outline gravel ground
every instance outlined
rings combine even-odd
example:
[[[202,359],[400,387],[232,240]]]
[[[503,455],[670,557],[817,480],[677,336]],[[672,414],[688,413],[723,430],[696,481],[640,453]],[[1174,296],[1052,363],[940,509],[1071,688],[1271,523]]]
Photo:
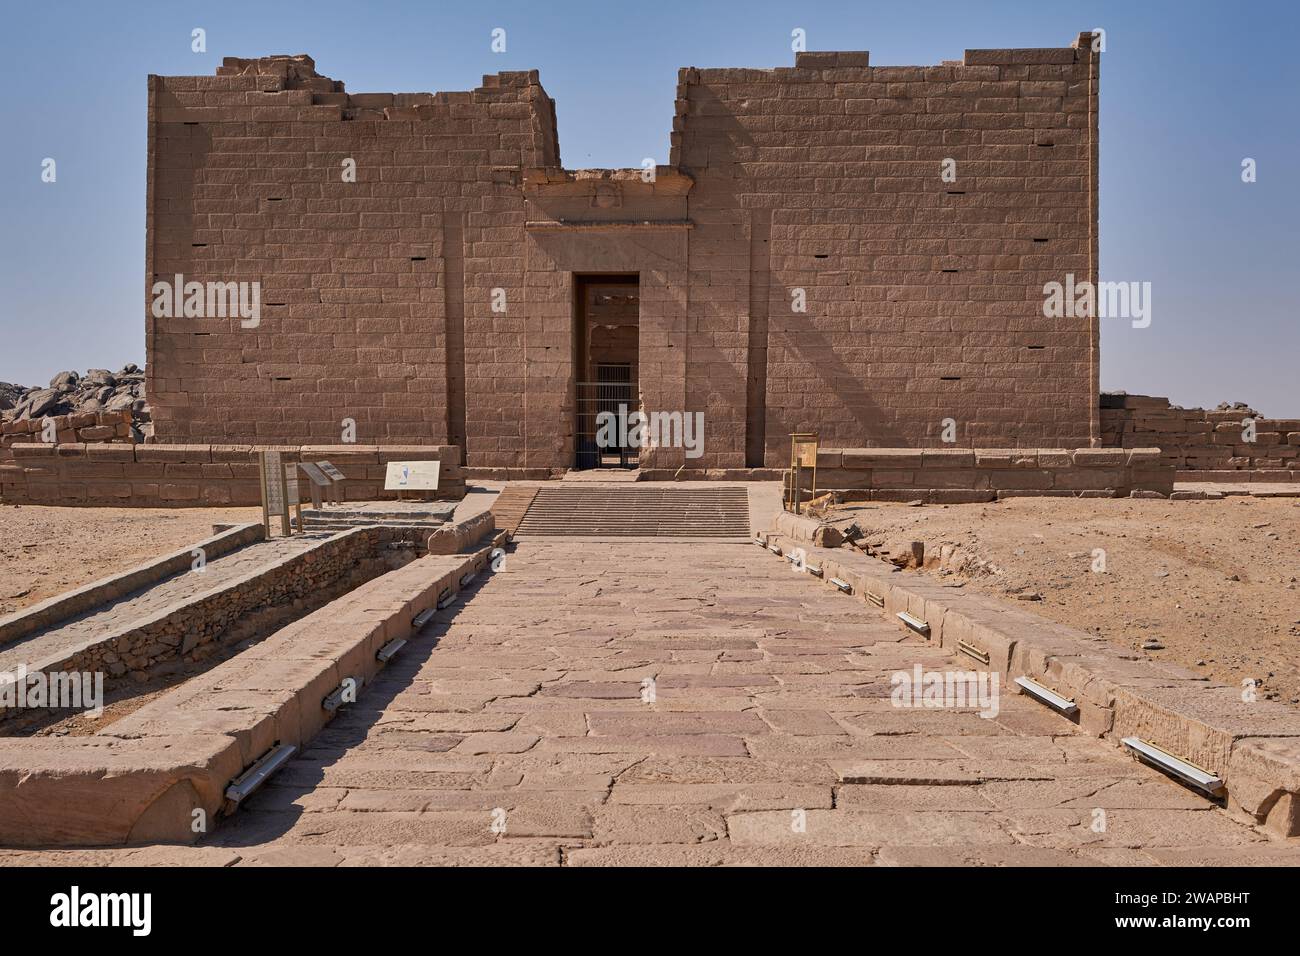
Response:
[[[922,573],[943,575],[945,581],[1026,603],[1025,608],[1053,620],[1096,633],[1126,648],[1192,668],[1212,679],[1239,687],[1245,679],[1261,681],[1258,696],[1296,704],[1300,702],[1300,499],[1257,499],[1233,497],[1218,501],[1015,499],[997,504],[913,507],[887,504],[837,507],[831,516],[839,526],[856,522],[874,551],[899,556],[909,553],[911,541],[924,541],[926,567]],[[949,564],[966,566],[953,572],[939,567],[944,544],[954,547]],[[1105,572],[1093,571],[1095,550],[1104,552]],[[1162,645],[1162,649],[1143,649],[1149,641]]]
[[[53,507],[29,505],[1,505],[0,510],[0,616],[5,615],[199,541],[211,535],[214,523],[229,524],[260,520],[260,508],[133,509]]]

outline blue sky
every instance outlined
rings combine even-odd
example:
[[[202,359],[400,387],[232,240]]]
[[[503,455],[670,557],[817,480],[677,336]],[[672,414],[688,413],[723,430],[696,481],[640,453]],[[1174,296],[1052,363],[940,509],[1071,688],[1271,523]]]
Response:
[[[1101,279],[1152,282],[1153,323],[1140,331],[1119,320],[1102,321],[1102,388],[1169,396],[1184,406],[1243,400],[1271,416],[1300,415],[1297,261],[1300,248],[1300,77],[1294,50],[1300,7],[1293,2],[1100,2],[712,2],[382,2],[62,2],[7,4],[0,39],[6,134],[0,163],[0,380],[41,385],[62,368],[116,367],[143,360],[146,74],[211,74],[223,57],[305,52],[352,92],[461,90],[477,86],[483,73],[536,68],[557,107],[562,160],[568,167],[639,166],[644,156],[665,162],[679,66],[791,66],[790,31],[802,26],[811,50],[870,50],[873,65],[936,64],[974,47],[1067,46],[1080,31],[1103,27],[1108,39],[1101,72]],[[507,30],[507,52],[490,52],[490,32],[497,26]],[[40,182],[43,158],[57,159],[58,183]],[[1258,161],[1258,182],[1241,183],[1242,158]],[[205,28],[208,53],[192,53],[190,33]]]

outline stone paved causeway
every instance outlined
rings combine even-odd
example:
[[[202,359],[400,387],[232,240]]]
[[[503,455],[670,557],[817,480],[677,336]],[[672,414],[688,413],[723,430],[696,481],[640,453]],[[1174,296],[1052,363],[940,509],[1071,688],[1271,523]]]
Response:
[[[1003,694],[998,717],[986,720],[974,710],[900,709],[890,703],[890,676],[899,669],[949,667],[950,656],[906,635],[875,609],[839,594],[754,546],[523,543],[452,619],[441,639],[421,638],[243,812],[216,832],[209,845],[237,852],[242,862],[635,864],[802,863],[994,863],[1107,864],[1279,862],[1300,857],[1101,742],[1074,733],[1070,724],[1023,697]],[[654,703],[642,701],[645,679],[654,680]],[[1092,829],[1104,811],[1105,833]]]
[[[1023,697],[1003,694],[996,718],[985,719],[972,709],[902,709],[891,706],[890,676],[899,669],[968,667],[889,624],[880,611],[844,596],[751,545],[647,545],[523,543],[454,615],[441,638],[419,637],[310,746],[201,847],[0,855],[0,863],[77,862],[364,865],[369,864],[1154,864],[1236,865],[1300,862],[1300,849],[1270,839]],[[641,700],[647,678],[654,680],[655,702]]]

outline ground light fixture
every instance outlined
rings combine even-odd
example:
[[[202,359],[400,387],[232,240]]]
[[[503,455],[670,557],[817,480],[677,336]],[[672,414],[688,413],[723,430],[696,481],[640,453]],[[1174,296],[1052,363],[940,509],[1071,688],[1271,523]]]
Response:
[[[402,638],[395,638],[382,646],[376,654],[376,659],[382,663],[386,663],[390,660],[406,645],[407,641]]]
[[[1038,683],[1030,678],[1021,676],[1015,679],[1015,683],[1028,695],[1067,716],[1072,716],[1078,712],[1078,707],[1074,700],[1065,697]]]
[[[989,652],[965,640],[959,639],[956,646],[958,651],[978,662],[987,666],[990,662],[991,658]]]
[[[928,637],[930,633],[930,627],[925,621],[915,617],[906,612],[898,612],[896,616],[910,629],[921,635]]]
[[[436,615],[435,609],[429,608],[420,612],[413,617],[411,623],[412,632],[418,632],[428,624],[433,621]]]
[[[338,711],[345,703],[350,703],[350,701],[346,701],[345,697],[349,689],[348,682],[346,681],[324,698],[321,705],[324,710],[331,713]],[[354,678],[355,684],[354,690],[359,688],[361,684],[360,680]]]
[[[289,744],[278,744],[265,754],[242,774],[230,783],[224,795],[232,812],[241,802],[261,787],[270,777],[290,760],[296,751],[296,747]]]
[[[1122,740],[1123,745],[1133,752],[1139,760],[1162,770],[1196,789],[1216,798],[1222,795],[1224,787],[1222,779],[1206,770],[1184,759],[1172,754],[1141,738],[1135,737],[1127,737]]]
[[[852,594],[852,585],[845,581],[837,577],[832,577],[829,582],[839,590],[844,593],[848,594]]]

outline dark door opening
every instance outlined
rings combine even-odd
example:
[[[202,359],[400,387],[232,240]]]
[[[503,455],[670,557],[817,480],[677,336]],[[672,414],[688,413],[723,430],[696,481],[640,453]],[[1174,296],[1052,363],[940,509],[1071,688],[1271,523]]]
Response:
[[[640,409],[638,378],[639,300],[639,276],[638,275],[579,275],[575,281],[576,469],[638,467],[638,449],[629,442],[629,416]]]

